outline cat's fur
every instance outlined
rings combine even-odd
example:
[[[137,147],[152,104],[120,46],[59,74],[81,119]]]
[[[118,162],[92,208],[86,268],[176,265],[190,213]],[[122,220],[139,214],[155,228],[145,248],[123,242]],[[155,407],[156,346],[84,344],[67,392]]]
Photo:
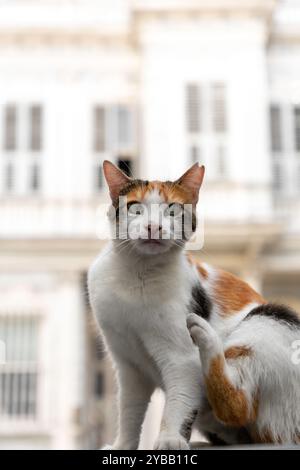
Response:
[[[141,426],[152,393],[157,386],[164,389],[166,400],[160,431],[155,449],[187,449],[193,423],[213,442],[237,443],[242,442],[298,442],[300,433],[300,366],[293,365],[291,358],[293,341],[300,338],[300,321],[295,313],[284,307],[269,304],[247,284],[229,273],[196,262],[183,251],[183,243],[179,239],[150,242],[154,232],[160,236],[163,230],[151,221],[145,221],[143,236],[149,234],[149,240],[113,240],[92,266],[89,272],[89,291],[92,308],[103,332],[106,344],[116,367],[119,389],[119,430],[113,449],[134,449],[138,448]],[[196,164],[174,183],[148,182],[130,179],[109,162],[105,162],[104,171],[118,219],[118,195],[126,195],[128,201],[142,202],[146,205],[176,202],[192,204],[194,212],[205,169]],[[173,234],[180,230],[174,221]]]

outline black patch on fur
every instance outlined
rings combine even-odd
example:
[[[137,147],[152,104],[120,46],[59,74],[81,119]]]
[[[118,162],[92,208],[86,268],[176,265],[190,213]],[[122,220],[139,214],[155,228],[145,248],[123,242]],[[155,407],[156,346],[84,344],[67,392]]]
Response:
[[[232,441],[231,443],[225,441],[219,436],[215,433],[209,432],[204,432],[203,434],[209,441],[213,446],[223,446],[232,445]],[[249,444],[253,443],[253,441],[248,431],[244,428],[239,428],[241,429],[238,429],[235,437],[236,439],[236,444]]]
[[[197,227],[197,221],[195,212],[193,210],[192,217],[192,230],[194,233]]]
[[[250,319],[252,317],[256,315],[262,315],[271,319],[282,322],[286,324],[291,327],[295,327],[300,328],[300,319],[296,312],[287,306],[278,304],[268,303],[269,304],[264,304],[257,307],[250,311],[246,318],[246,319]]]
[[[207,320],[209,319],[211,310],[212,310],[212,303],[210,299],[203,288],[200,284],[193,286],[192,291],[192,297],[190,305],[190,311]]]
[[[150,183],[146,180],[134,179],[126,184],[121,190],[118,197],[113,201],[111,211],[115,210],[115,216],[116,220],[119,220],[119,213],[120,209],[119,204],[119,197],[122,196],[126,196],[130,191],[139,187],[147,186]]]
[[[223,440],[220,438],[219,438],[217,434],[208,432],[209,433],[205,433],[205,436],[208,440],[213,446],[224,446],[228,444]]]
[[[192,429],[192,427],[197,416],[198,412],[198,410],[193,410],[189,415],[184,421],[182,425],[180,430],[180,434],[188,441],[190,440]]]
[[[196,231],[197,226],[197,222],[196,215],[193,209],[192,213],[190,210],[185,209],[183,212],[182,219],[182,239],[186,241],[189,240],[192,235],[192,233]]]

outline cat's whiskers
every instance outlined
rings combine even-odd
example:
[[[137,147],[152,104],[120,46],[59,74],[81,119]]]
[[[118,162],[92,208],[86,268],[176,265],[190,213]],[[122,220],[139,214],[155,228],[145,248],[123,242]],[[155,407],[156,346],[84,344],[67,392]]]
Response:
[[[125,251],[126,247],[127,249],[129,245],[130,247],[130,242],[133,240],[127,239],[125,240],[124,240],[117,245],[117,247],[113,247],[114,250],[117,255],[118,253],[118,255]]]

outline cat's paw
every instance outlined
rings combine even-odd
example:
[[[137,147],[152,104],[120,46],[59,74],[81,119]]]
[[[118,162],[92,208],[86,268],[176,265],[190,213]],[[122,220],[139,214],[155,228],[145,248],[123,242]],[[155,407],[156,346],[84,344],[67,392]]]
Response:
[[[177,435],[164,435],[158,438],[158,439],[155,444],[154,449],[155,450],[189,450],[189,445],[187,441],[180,435],[175,434]]]
[[[190,334],[195,345],[201,348],[205,347],[216,341],[217,336],[216,333],[207,321],[192,312],[187,318],[187,326],[189,330]]]
[[[109,444],[105,445],[98,450],[102,450],[107,451],[110,450],[114,450],[114,449],[113,445],[107,445]]]

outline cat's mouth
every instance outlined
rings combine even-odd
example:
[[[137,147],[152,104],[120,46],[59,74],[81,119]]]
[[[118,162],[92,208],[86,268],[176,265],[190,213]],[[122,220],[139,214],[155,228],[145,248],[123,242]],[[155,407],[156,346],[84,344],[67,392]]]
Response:
[[[141,241],[144,245],[153,246],[159,246],[163,244],[163,240],[161,239],[141,239]]]
[[[169,249],[169,245],[166,240],[154,238],[140,238],[139,240],[138,238],[138,242],[136,245],[137,250],[144,254],[149,255],[153,255],[160,254],[164,252]]]

